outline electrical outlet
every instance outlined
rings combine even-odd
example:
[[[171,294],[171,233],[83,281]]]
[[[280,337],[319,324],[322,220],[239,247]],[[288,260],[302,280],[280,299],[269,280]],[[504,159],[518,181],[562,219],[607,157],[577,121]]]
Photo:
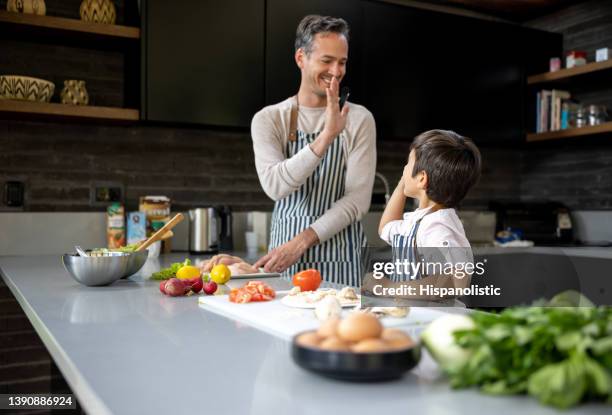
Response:
[[[116,182],[93,182],[90,187],[90,206],[105,206],[113,202],[123,202],[124,194],[124,188],[123,184]]]
[[[25,187],[23,182],[17,181],[6,181],[4,188],[4,205],[11,207],[23,207],[24,201],[24,197]]]

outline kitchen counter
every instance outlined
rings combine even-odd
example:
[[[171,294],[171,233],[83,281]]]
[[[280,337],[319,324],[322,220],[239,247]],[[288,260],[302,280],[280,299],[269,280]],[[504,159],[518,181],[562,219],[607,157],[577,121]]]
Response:
[[[291,361],[289,342],[198,307],[196,297],[167,297],[159,294],[157,282],[142,278],[157,268],[182,259],[183,255],[173,254],[148,262],[139,274],[106,287],[85,287],[74,281],[64,269],[59,256],[0,257],[0,269],[2,277],[19,302],[83,407],[90,414],[190,414],[199,413],[222,414],[316,414],[328,411],[335,414],[376,413],[392,414],[412,412],[421,414],[496,413],[556,414],[561,412],[539,405],[534,399],[526,397],[491,397],[472,390],[452,391],[426,353],[417,368],[398,381],[366,384],[342,382],[323,378],[300,369]],[[599,414],[609,413],[609,406],[590,404],[562,413]],[[287,285],[286,281],[278,279],[273,284],[279,288]]]
[[[561,247],[543,246],[523,247],[473,247],[472,249],[475,256],[505,255],[508,254],[527,254],[550,255],[561,255],[569,257],[577,257],[607,259],[612,259],[612,248],[608,247],[581,246]],[[391,250],[388,245],[383,247],[373,247],[372,251],[374,258],[385,259],[390,259],[392,254]]]
[[[518,247],[514,248],[490,247],[477,247],[473,249],[475,255],[490,255],[513,254],[523,253],[549,255],[564,255],[570,257],[583,257],[605,259],[612,259],[612,248],[608,247],[580,246],[561,247],[541,246],[534,246],[522,248]]]

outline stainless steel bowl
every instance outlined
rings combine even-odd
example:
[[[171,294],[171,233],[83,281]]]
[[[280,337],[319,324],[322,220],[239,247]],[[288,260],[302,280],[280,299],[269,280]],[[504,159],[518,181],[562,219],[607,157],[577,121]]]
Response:
[[[128,267],[126,272],[122,278],[126,278],[136,273],[142,268],[146,261],[148,257],[148,249],[144,249],[143,251],[140,251],[128,253],[129,257],[128,263]]]
[[[96,257],[83,257],[76,254],[64,254],[62,258],[64,266],[71,276],[79,283],[89,286],[99,286],[108,285],[116,281],[126,275],[130,262],[130,254],[122,253],[112,253],[112,255],[108,255]]]

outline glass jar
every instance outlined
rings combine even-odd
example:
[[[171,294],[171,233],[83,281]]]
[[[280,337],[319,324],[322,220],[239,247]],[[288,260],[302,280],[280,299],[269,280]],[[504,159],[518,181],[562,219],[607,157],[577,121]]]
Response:
[[[601,105],[588,105],[588,125],[593,126],[601,124],[605,122],[607,118],[607,114],[606,107]]]
[[[574,121],[574,125],[576,128],[580,128],[586,126],[588,121],[587,117],[587,113],[584,107],[582,106],[577,106],[575,110],[573,119]]]

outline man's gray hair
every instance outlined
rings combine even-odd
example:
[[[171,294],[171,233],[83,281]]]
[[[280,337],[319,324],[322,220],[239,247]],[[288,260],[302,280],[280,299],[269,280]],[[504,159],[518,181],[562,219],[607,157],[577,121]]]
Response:
[[[349,25],[344,19],[327,16],[313,15],[308,15],[301,20],[296,31],[295,51],[302,48],[307,55],[311,53],[312,49],[312,45],[315,35],[319,33],[336,33],[344,36],[349,41]]]

